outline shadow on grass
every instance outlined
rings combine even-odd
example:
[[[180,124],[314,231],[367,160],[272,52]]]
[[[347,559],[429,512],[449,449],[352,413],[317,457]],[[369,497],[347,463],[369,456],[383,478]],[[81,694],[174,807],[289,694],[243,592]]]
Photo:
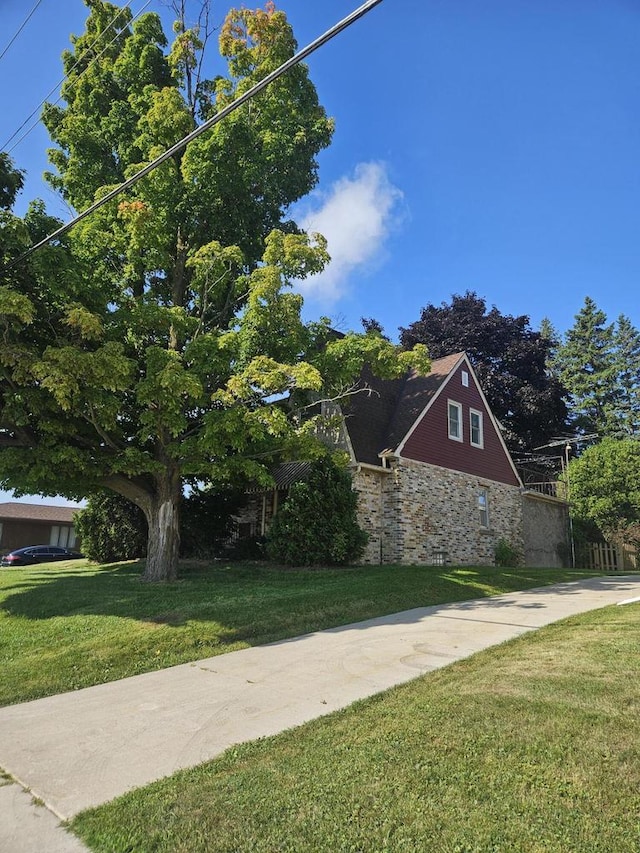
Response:
[[[517,604],[524,609],[543,608],[551,588],[542,584],[556,583],[553,594],[573,595],[587,583],[591,589],[605,588],[633,589],[624,576],[596,578],[575,570],[503,569],[492,567],[427,567],[405,566],[359,567],[313,570],[284,570],[261,564],[183,563],[179,581],[165,584],[145,584],[140,581],[143,565],[139,562],[85,568],[56,565],[44,570],[38,566],[16,570],[16,585],[6,584],[7,594],[2,607],[7,614],[37,620],[75,616],[113,616],[179,628],[188,621],[220,621],[232,636],[237,627],[243,637],[250,622],[285,621],[295,630],[298,620],[300,630],[314,630],[400,612],[402,621],[412,622],[421,617],[417,609],[455,603],[456,609],[471,613],[482,599],[482,607],[504,608],[517,603],[508,597],[494,599],[489,596],[528,589],[535,599]],[[306,615],[303,622],[296,617]]]

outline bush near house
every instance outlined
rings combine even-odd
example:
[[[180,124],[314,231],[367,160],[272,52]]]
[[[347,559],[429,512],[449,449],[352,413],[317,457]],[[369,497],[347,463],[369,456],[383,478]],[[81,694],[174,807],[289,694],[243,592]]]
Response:
[[[307,480],[293,485],[286,500],[273,521],[267,538],[266,551],[270,560],[288,565],[344,565],[355,562],[362,556],[368,535],[356,524],[357,495],[353,492],[350,474],[328,457],[313,462]]]

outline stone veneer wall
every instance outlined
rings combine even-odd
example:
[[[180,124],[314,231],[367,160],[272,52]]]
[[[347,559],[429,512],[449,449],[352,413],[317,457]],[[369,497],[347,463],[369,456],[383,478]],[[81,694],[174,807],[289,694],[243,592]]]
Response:
[[[383,499],[383,488],[386,480],[391,474],[383,472],[383,468],[379,473],[373,470],[358,467],[352,471],[353,488],[358,494],[357,520],[360,527],[368,534],[369,538],[361,563],[371,565],[377,565],[385,563],[383,549],[384,538]]]
[[[522,497],[519,488],[440,467],[401,458],[390,473],[362,469],[354,473],[354,487],[360,496],[359,523],[371,536],[363,563],[378,563],[433,564],[442,560],[455,565],[490,565],[494,563],[494,546],[501,537],[520,552],[524,550]],[[489,529],[481,528],[477,499],[480,488],[488,493]]]

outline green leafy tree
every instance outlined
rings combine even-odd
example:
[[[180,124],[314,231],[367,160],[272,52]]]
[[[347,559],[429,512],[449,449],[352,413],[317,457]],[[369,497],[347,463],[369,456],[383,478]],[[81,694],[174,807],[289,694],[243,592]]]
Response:
[[[556,363],[560,378],[568,393],[572,424],[577,431],[584,434],[596,434],[601,437],[616,432],[617,373],[614,352],[614,338],[613,325],[608,323],[606,315],[591,298],[587,296],[583,307],[576,316],[574,324],[567,332],[565,340],[556,352]]]
[[[320,270],[328,259],[323,238],[302,235],[286,217],[287,207],[314,186],[317,178],[316,154],[330,142],[332,127],[301,64],[262,93],[76,227],[67,239],[38,252],[5,278],[0,299],[4,335],[0,342],[3,450],[0,456],[0,484],[19,491],[82,497],[107,487],[140,507],[148,525],[146,581],[175,579],[180,543],[180,510],[185,482],[228,482],[247,477],[268,482],[267,466],[277,458],[307,458],[312,452],[313,420],[299,424],[283,400],[340,396],[367,360],[383,375],[395,375],[411,362],[426,368],[425,351],[400,355],[386,340],[370,335],[331,336],[327,320],[305,326],[300,317],[301,297],[289,290],[293,281]],[[48,106],[43,117],[56,146],[49,154],[56,171],[49,179],[72,207],[80,210],[192,130],[196,115],[214,113],[292,55],[296,46],[287,18],[270,4],[265,11],[232,10],[220,32],[220,49],[229,72],[211,81],[196,79],[202,38],[179,22],[176,41],[169,51],[157,15],[147,14],[130,26],[130,13],[102,0],[85,0],[90,10],[86,30],[63,56],[65,107]],[[8,213],[2,248],[5,262],[46,231],[44,210],[36,205],[24,222]]]
[[[640,442],[633,439],[617,440],[607,436],[600,442],[587,448],[578,458],[571,460],[565,477],[569,484],[569,494],[574,517],[586,527],[595,526],[607,538],[614,540],[637,542],[640,531]]]
[[[130,501],[112,492],[101,492],[90,497],[85,508],[76,513],[74,525],[81,542],[82,552],[91,560],[102,563],[142,558],[146,555],[147,535],[147,527],[144,515],[140,509]]]
[[[492,410],[503,428],[506,442],[511,450],[527,450],[543,444],[550,438],[562,432],[566,426],[567,411],[560,382],[547,368],[547,361],[552,344],[548,337],[530,328],[528,316],[503,315],[495,306],[488,311],[485,300],[473,292],[468,291],[463,295],[453,295],[450,304],[428,305],[422,309],[420,319],[401,330],[401,345],[408,349],[418,343],[426,344],[433,359],[464,350],[470,358]]]
[[[11,211],[17,195],[22,189],[24,182],[24,172],[15,168],[15,166],[8,154],[2,152],[0,155],[0,210]]]
[[[267,539],[267,556],[273,561],[291,565],[342,565],[354,562],[361,556],[367,541],[367,535],[357,524],[357,494],[353,491],[350,474],[326,456],[313,464],[307,478],[291,487],[289,495],[272,522]]]

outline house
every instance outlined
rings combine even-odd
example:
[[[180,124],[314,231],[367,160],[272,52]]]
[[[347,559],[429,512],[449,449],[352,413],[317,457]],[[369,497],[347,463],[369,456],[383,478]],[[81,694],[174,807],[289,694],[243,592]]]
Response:
[[[71,548],[79,547],[73,522],[78,507],[64,507],[14,502],[0,503],[0,550],[4,554],[21,547],[40,544],[48,544]]]
[[[525,488],[508,451],[467,355],[463,351],[434,361],[428,376],[410,372],[396,380],[381,380],[365,369],[355,391],[339,407],[324,404],[326,415],[340,414],[338,431],[325,438],[349,453],[354,487],[359,496],[359,524],[370,535],[363,562],[373,564],[487,565],[495,563],[495,547],[502,540],[524,555],[527,565],[561,566],[568,553],[568,511],[566,502],[552,494]],[[281,465],[274,473],[275,488],[253,495],[243,517],[244,532],[264,533],[292,482],[304,474],[300,462]]]

